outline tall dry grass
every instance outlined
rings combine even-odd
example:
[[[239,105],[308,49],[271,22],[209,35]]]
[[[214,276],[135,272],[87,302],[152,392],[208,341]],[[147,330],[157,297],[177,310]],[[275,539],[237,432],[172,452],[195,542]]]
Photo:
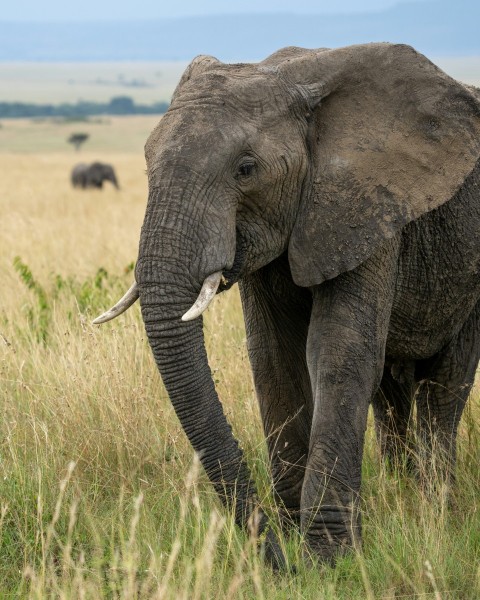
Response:
[[[2,155],[0,263],[0,597],[45,598],[441,598],[476,598],[480,597],[479,431],[480,406],[475,396],[461,423],[458,482],[452,501],[427,496],[412,479],[387,473],[379,462],[371,426],[367,435],[362,496],[365,549],[340,560],[336,568],[307,569],[301,558],[302,546],[298,533],[282,539],[289,561],[297,566],[297,574],[274,575],[259,559],[254,542],[236,529],[230,516],[220,507],[178,423],[151,358],[137,306],[111,324],[93,328],[90,319],[107,306],[130,284],[146,197],[146,178],[141,154],[120,154],[112,152],[101,157],[115,164],[123,190],[73,191],[67,179],[74,153]],[[266,452],[247,359],[240,305],[236,290],[217,298],[206,319],[207,343],[215,379],[227,414],[259,482],[261,495],[276,524],[271,500]]]

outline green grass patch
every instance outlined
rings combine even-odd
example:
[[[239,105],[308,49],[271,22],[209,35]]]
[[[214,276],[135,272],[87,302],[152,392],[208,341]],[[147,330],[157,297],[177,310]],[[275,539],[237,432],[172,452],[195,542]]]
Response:
[[[13,268],[31,296],[30,306],[3,322],[4,354],[2,365],[2,412],[0,446],[0,593],[6,597],[47,598],[232,598],[319,599],[409,598],[478,598],[480,537],[478,450],[480,446],[478,397],[474,397],[461,425],[457,484],[451,499],[428,497],[413,479],[388,472],[380,462],[371,425],[367,436],[362,494],[364,547],[339,560],[336,568],[308,566],[303,557],[304,545],[298,530],[286,537],[281,534],[271,493],[267,455],[248,368],[238,295],[235,290],[216,300],[206,319],[207,344],[225,408],[257,479],[260,496],[279,534],[290,565],[296,565],[296,573],[275,574],[261,561],[256,542],[237,529],[214,494],[179,425],[153,364],[138,311],[129,312],[113,323],[97,329],[90,324],[91,317],[109,306],[130,281],[132,264],[117,276],[100,269],[84,280],[50,275],[42,284],[20,258]]]

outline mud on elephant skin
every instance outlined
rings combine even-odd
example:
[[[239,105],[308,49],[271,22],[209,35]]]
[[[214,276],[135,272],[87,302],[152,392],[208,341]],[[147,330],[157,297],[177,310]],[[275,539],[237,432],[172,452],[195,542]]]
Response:
[[[369,44],[330,50],[284,48],[258,64],[224,64],[207,55],[196,58],[181,77],[170,108],[146,142],[149,194],[140,241],[135,283],[118,305],[95,322],[114,318],[139,298],[148,338],[165,386],[185,431],[221,499],[234,510],[238,524],[245,526],[256,503],[255,487],[238,444],[225,417],[209,369],[200,315],[216,294],[239,282],[246,325],[249,356],[270,456],[274,491],[280,510],[299,522],[309,548],[322,560],[330,561],[361,538],[359,506],[362,456],[369,404],[373,402],[382,454],[395,460],[404,444],[413,397],[417,404],[417,433],[424,446],[424,461],[432,461],[435,447],[448,480],[454,468],[456,431],[479,362],[480,296],[480,99],[476,92],[449,77],[416,51],[405,45]],[[272,534],[266,556],[275,564],[283,562]]]
[[[90,188],[95,188],[102,189],[104,181],[108,181],[112,183],[116,189],[119,189],[118,181],[114,170],[112,166],[108,164],[99,162],[94,162],[88,165],[84,163],[80,163],[74,166],[71,173],[71,182],[73,187],[79,187],[83,189]]]

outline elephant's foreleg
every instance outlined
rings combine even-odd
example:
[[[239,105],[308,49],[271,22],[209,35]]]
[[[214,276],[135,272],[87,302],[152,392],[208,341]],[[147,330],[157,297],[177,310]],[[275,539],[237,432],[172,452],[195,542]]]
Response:
[[[254,377],[255,387],[268,445],[275,496],[279,504],[284,526],[293,521],[299,523],[300,499],[308,451],[308,443],[311,425],[312,403],[311,389],[306,360],[306,339],[311,306],[311,293],[294,285],[290,276],[287,261],[281,258],[270,265],[242,280],[240,287],[247,332],[249,355]]]
[[[478,303],[459,333],[441,352],[418,365],[416,375],[421,380],[418,392],[416,395],[418,452],[420,460],[420,475],[426,485],[430,485],[439,481],[446,481],[453,476],[456,458],[456,439],[458,425],[473,383],[480,355],[480,303]]]
[[[302,492],[301,511],[302,529],[313,552],[324,560],[333,560],[337,554],[360,541],[359,497],[364,440],[369,404],[380,383],[383,371],[385,347],[393,298],[397,259],[397,242],[393,240],[360,267],[314,289],[313,304],[307,347],[308,365],[314,393],[314,409],[307,466]]]
[[[408,448],[407,434],[411,413],[414,388],[414,373],[415,363],[412,361],[407,363],[385,366],[380,386],[373,398],[372,403],[375,419],[375,426],[381,454],[391,467],[401,466],[404,464],[408,467],[410,463]]]

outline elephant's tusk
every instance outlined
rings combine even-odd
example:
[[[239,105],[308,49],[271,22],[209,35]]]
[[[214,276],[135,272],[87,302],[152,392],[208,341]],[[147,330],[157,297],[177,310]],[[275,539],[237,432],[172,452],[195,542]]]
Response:
[[[210,275],[205,279],[201,290],[196,301],[193,305],[182,317],[182,321],[189,321],[194,319],[201,315],[206,309],[215,295],[222,278],[222,272],[218,271]]]
[[[102,314],[93,321],[93,324],[100,324],[106,322],[115,318],[127,310],[130,306],[134,304],[139,297],[139,293],[137,284],[135,281],[124,296],[110,309]]]

